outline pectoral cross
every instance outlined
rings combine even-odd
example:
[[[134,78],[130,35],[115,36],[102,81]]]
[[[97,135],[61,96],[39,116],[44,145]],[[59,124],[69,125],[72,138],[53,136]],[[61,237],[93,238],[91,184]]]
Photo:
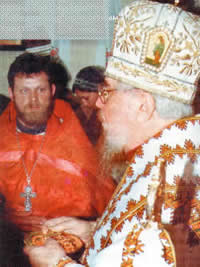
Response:
[[[20,193],[20,196],[25,198],[24,205],[25,207],[25,211],[31,211],[32,206],[31,199],[31,198],[35,198],[37,196],[35,192],[32,192],[32,187],[29,185],[28,184],[25,188],[25,192],[24,193]]]

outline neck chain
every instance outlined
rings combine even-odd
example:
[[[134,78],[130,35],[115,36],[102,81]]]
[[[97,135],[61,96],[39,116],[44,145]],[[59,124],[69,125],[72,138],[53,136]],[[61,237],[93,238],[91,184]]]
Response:
[[[24,155],[23,154],[21,158],[22,160],[22,164],[25,172],[27,184],[25,188],[23,193],[20,193],[20,196],[25,198],[24,204],[25,208],[25,211],[31,211],[32,207],[31,198],[34,198],[38,195],[34,192],[32,192],[31,181],[32,175],[38,161],[39,156],[43,147],[46,133],[44,133],[43,137],[42,135],[42,140],[39,148],[35,162],[34,162],[29,174],[25,163]],[[16,137],[19,151],[21,151],[21,147],[19,138],[19,134],[17,130],[16,131]]]
[[[16,121],[17,130],[19,130],[19,132],[28,133],[26,134],[36,135],[44,133],[46,129],[46,124],[44,124],[40,126],[35,129],[36,128],[32,129],[27,127],[23,125],[17,120]]]

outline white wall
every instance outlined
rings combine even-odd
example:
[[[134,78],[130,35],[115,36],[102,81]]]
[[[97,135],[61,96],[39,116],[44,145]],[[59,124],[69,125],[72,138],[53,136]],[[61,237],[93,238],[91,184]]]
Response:
[[[8,96],[8,88],[7,75],[8,69],[10,65],[14,60],[16,56],[17,56],[22,52],[16,51],[0,51],[0,94],[3,94]]]
[[[60,57],[71,74],[72,78],[72,80],[69,86],[73,83],[74,78],[79,70],[83,68],[84,67],[91,65],[98,65],[105,66],[106,62],[106,46],[107,42],[103,40],[98,41],[96,40],[58,40],[56,41],[52,41],[52,45],[57,48],[58,48],[59,57]]]
[[[72,83],[75,76],[80,69],[86,66],[93,65],[97,65],[106,66],[106,50],[110,51],[111,46],[112,42],[113,30],[114,21],[109,20],[109,28],[110,36],[105,40],[101,39],[101,40],[96,39],[90,40],[85,39],[60,40],[52,41],[52,46],[59,48],[59,56],[64,62],[72,76]],[[0,51],[0,93],[7,94],[7,72],[10,64],[18,54],[22,52],[10,51]],[[123,5],[121,2],[127,1],[129,0],[103,0],[104,8],[100,11],[106,10],[107,7],[107,3],[109,3],[109,8],[108,12],[110,17],[117,16],[120,10]],[[96,0],[96,2],[92,2],[95,0],[90,0],[90,2],[87,2],[88,6],[88,11],[90,6],[94,5],[94,8],[101,4],[101,0]],[[31,0],[32,8],[29,7],[30,11],[38,8],[34,0]],[[62,27],[67,26],[72,30],[74,26],[73,22],[72,24],[64,23]],[[52,28],[54,22],[53,17],[49,15],[48,17],[51,21]],[[90,27],[98,29],[98,22],[94,25],[90,25]],[[66,10],[69,14],[69,6],[64,5]],[[63,0],[59,0],[60,5]],[[55,1],[51,0],[51,4]],[[73,27],[69,27],[69,25],[72,25]],[[79,6],[74,6],[77,8]],[[107,16],[105,14],[105,19]],[[42,3],[45,1],[43,0]],[[72,1],[69,2],[72,3]]]

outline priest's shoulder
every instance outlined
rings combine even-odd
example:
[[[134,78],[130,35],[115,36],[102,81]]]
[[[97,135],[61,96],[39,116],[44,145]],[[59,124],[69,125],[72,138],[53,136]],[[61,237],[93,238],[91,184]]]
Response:
[[[12,120],[10,112],[11,110],[12,102],[10,102],[5,109],[0,115],[0,130],[2,125],[3,126],[8,123],[9,120]]]
[[[55,101],[54,112],[58,117],[65,118],[67,116],[71,116],[72,112],[74,115],[74,113],[71,106],[68,102],[65,101],[60,99],[56,99]]]

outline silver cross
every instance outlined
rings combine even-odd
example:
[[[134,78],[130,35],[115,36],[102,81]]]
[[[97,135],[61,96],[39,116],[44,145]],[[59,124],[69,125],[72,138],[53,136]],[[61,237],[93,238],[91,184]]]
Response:
[[[24,193],[20,193],[21,198],[22,197],[25,197],[24,205],[25,207],[25,211],[31,211],[32,206],[31,199],[32,198],[34,198],[38,195],[34,192],[32,192],[32,187],[29,185],[28,184],[25,188],[25,192]]]

